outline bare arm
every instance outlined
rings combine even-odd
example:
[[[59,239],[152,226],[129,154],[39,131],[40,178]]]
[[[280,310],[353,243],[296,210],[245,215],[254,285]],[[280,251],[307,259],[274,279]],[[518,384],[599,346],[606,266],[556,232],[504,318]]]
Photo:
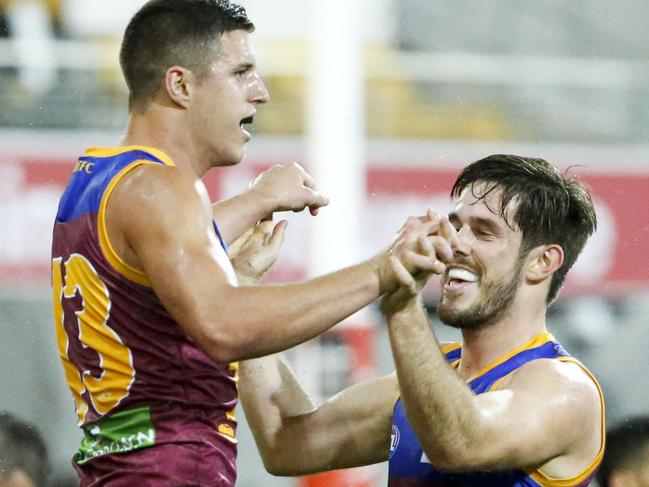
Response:
[[[548,360],[533,361],[518,370],[500,390],[475,395],[446,361],[438,345],[418,296],[413,296],[399,309],[386,309],[391,342],[402,398],[407,415],[427,456],[436,467],[443,470],[464,471],[521,468],[532,466],[544,466],[544,471],[555,477],[570,477],[583,471],[597,455],[601,442],[599,428],[602,411],[596,386],[577,365]]]
[[[313,181],[300,165],[293,163],[283,165],[275,165],[260,174],[254,181],[248,191],[212,205],[212,214],[226,243],[229,244],[260,220],[277,211],[301,211],[308,206],[314,216],[319,208],[328,204],[328,199],[318,192]]]
[[[398,395],[396,376],[392,375],[346,389],[318,408],[281,355],[274,355],[241,362],[239,387],[240,397],[259,450],[267,470],[276,475],[301,475],[325,470],[370,464],[387,459],[392,409]],[[281,244],[284,222],[279,222],[274,228],[271,221],[264,221],[255,226],[254,230],[230,246],[233,257],[233,263],[241,283],[255,284],[274,262]]]
[[[392,410],[398,396],[398,387],[394,374],[349,387],[317,407],[303,388],[285,361],[277,355],[242,362],[240,368],[240,399],[267,471],[276,475],[292,476],[342,468],[365,465],[387,460],[389,451],[390,431]]]
[[[288,348],[316,336],[364,306],[397,283],[383,264],[386,254],[352,267],[304,283],[280,286],[237,286],[228,260],[214,237],[211,222],[211,207],[202,183],[183,174],[176,168],[145,166],[132,171],[115,189],[107,208],[107,221],[111,240],[123,237],[132,265],[146,271],[154,290],[164,306],[199,346],[216,361],[232,361],[264,355]],[[408,251],[408,246],[396,243],[394,249]],[[427,229],[421,226],[416,231],[425,233]]]

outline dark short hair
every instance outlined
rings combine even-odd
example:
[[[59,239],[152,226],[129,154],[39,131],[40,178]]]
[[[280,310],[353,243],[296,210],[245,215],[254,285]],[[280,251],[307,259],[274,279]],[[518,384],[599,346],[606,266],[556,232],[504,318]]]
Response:
[[[473,189],[475,183],[485,182],[489,185],[484,193],[474,194],[476,198],[483,199],[494,190],[502,190],[501,208],[492,210],[501,216],[511,228],[519,228],[522,234],[521,257],[539,245],[552,244],[559,244],[564,252],[564,261],[562,266],[553,274],[546,302],[551,303],[556,298],[568,271],[573,265],[589,237],[596,230],[597,220],[592,200],[588,190],[582,183],[563,174],[555,167],[543,159],[500,154],[490,156],[475,162],[466,167],[458,177],[451,191],[451,197],[457,197],[467,188]],[[514,198],[517,204],[511,221],[507,218],[506,210],[509,203]]]
[[[46,476],[48,472],[48,464],[47,451],[44,440],[36,429],[27,423],[19,420],[9,413],[0,411],[0,480],[9,476],[16,471],[22,471],[37,485],[44,485]]]
[[[610,479],[614,472],[622,468],[634,468],[639,464],[646,461],[646,450],[649,445],[649,416],[643,415],[626,419],[609,429],[607,433],[605,454],[597,476],[598,483],[603,487],[609,487]]]
[[[120,62],[126,83],[129,89],[129,105],[131,110],[142,108],[159,91],[163,75],[169,67],[176,65],[186,67],[200,77],[206,73],[209,62],[213,60],[214,50],[220,36],[224,33],[236,30],[254,31],[254,24],[248,19],[245,8],[228,0],[149,0],[131,19],[125,31],[120,52]]]

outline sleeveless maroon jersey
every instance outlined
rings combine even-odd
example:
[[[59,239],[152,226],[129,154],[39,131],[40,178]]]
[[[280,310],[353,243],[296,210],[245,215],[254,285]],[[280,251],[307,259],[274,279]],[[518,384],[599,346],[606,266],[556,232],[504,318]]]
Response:
[[[114,187],[125,174],[141,165],[150,164],[175,165],[163,152],[140,146],[111,149],[90,149],[79,159],[60,203],[53,231],[52,268],[54,315],[58,346],[67,382],[72,392],[84,438],[74,461],[81,467],[99,457],[118,454],[128,456],[128,452],[157,445],[175,443],[209,442],[219,449],[225,477],[234,485],[236,449],[234,409],[237,401],[236,373],[238,364],[216,363],[197,347],[159,301],[145,273],[126,264],[114,251],[107,237],[105,217],[106,205]],[[234,280],[234,274],[215,224],[214,242],[223,265]]]

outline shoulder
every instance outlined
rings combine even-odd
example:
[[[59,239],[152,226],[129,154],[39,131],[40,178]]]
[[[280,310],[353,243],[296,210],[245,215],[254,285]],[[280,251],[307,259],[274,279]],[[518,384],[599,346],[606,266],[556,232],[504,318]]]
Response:
[[[209,207],[209,199],[202,183],[199,179],[191,176],[176,167],[172,167],[155,164],[145,164],[134,169],[125,175],[114,188],[109,204],[112,208],[113,215],[119,219],[123,218],[136,224],[154,224],[163,226],[167,223],[174,225],[185,222],[190,224],[193,216],[202,222],[210,214]]]
[[[539,359],[527,363],[511,375],[501,388],[524,392],[530,392],[538,398],[543,400],[548,408],[556,407],[566,411],[571,410],[577,413],[575,417],[582,421],[589,421],[602,415],[602,396],[600,388],[595,379],[585,367],[575,360]]]
[[[511,384],[527,383],[534,379],[543,378],[559,385],[563,384],[567,386],[581,388],[589,390],[597,391],[597,386],[593,377],[581,363],[574,359],[565,360],[557,359],[537,359],[527,363],[514,372],[510,380]]]
[[[133,169],[122,178],[115,189],[122,197],[140,199],[145,203],[152,198],[172,197],[176,195],[185,195],[196,192],[193,178],[178,168],[156,164],[144,164]]]

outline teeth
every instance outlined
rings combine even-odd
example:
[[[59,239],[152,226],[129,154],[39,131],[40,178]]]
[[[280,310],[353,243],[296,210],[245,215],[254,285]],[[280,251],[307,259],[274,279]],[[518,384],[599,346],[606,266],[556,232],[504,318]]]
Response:
[[[470,282],[474,282],[478,281],[478,276],[475,274],[465,269],[457,268],[452,268],[448,273],[448,277],[451,279],[455,279]]]

